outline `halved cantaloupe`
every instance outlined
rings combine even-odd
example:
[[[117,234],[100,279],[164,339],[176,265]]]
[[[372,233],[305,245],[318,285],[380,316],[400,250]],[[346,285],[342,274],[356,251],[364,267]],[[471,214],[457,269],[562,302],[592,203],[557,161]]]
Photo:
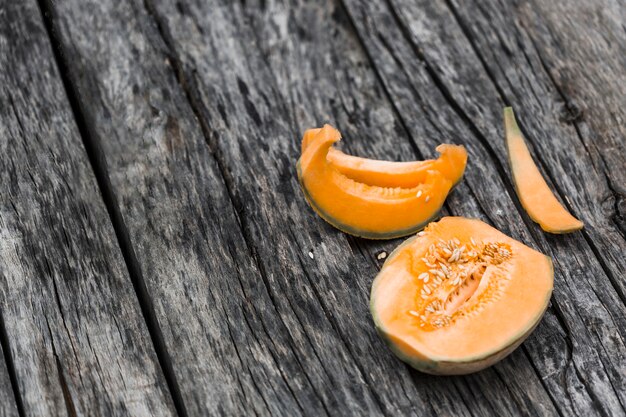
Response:
[[[467,160],[467,152],[463,146],[447,144],[441,144],[435,149],[441,155],[438,159],[421,161],[397,162],[369,159],[346,154],[340,150],[332,147],[328,150],[327,159],[339,172],[356,181],[383,187],[396,187],[411,188],[423,183],[429,170],[435,170],[441,173],[455,185],[462,179]],[[302,154],[321,129],[317,128],[307,130],[304,135],[302,143]]]
[[[456,154],[443,161],[437,160],[431,168],[413,174],[413,183],[408,182],[405,168],[395,168],[393,163],[386,163],[389,169],[381,170],[341,170],[331,162],[328,157],[334,143],[341,139],[341,134],[328,124],[313,133],[306,133],[303,140],[303,152],[297,166],[299,180],[308,202],[321,217],[334,226],[347,233],[372,239],[384,239],[405,236],[419,230],[438,213],[453,184],[459,180],[464,169],[466,157],[460,159]],[[395,171],[399,173],[397,186],[386,173]],[[363,158],[358,158],[371,166],[376,165],[376,161],[369,162]],[[450,175],[455,170],[460,172],[455,176]],[[351,171],[355,178],[348,176]],[[454,152],[447,152],[447,157]],[[464,153],[464,148],[458,147]],[[386,180],[380,180],[385,175]]]
[[[550,258],[507,236],[479,220],[456,217],[445,217],[438,222],[429,224],[424,231],[400,245],[387,259],[372,286],[370,308],[377,329],[398,357],[420,371],[433,374],[464,374],[474,372],[489,366],[508,355],[526,338],[539,322],[548,305],[553,286],[553,270]]]
[[[505,132],[510,164],[514,180],[516,191],[522,205],[532,220],[539,224],[544,231],[559,234],[571,232],[582,229],[584,224],[569,213],[560,203],[551,191],[534,162],[525,142],[523,135],[517,124],[512,108],[508,107],[504,109]]]

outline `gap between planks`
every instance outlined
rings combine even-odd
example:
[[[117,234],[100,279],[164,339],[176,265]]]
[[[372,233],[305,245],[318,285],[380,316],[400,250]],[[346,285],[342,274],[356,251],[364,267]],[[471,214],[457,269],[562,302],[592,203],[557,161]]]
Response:
[[[19,385],[13,357],[11,353],[8,335],[6,331],[4,318],[1,311],[0,314],[0,348],[3,352],[5,362],[9,376],[11,388],[14,396],[18,414],[21,417],[26,417],[26,414],[24,410],[23,400],[19,391]]]
[[[62,46],[55,33],[55,29],[52,17],[54,11],[49,0],[36,0],[40,10],[42,19],[49,38],[53,53],[68,100],[92,169],[101,195],[108,213],[135,292],[154,348],[177,413],[181,417],[188,416],[174,371],[171,357],[164,342],[162,331],[160,327],[138,263],[132,245],[129,234],[118,206],[116,198],[112,190],[106,168],[105,158],[97,142],[92,136],[79,103],[78,93],[68,76],[68,66],[63,56]]]

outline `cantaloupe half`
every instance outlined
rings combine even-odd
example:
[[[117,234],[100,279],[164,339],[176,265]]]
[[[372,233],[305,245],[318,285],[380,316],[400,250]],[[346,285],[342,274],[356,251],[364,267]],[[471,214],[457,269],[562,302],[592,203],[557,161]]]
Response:
[[[302,155],[297,165],[298,177],[307,201],[320,216],[332,225],[349,234],[372,239],[387,239],[409,235],[420,229],[438,213],[453,185],[462,177],[467,157],[464,148],[447,145],[442,150],[442,155],[436,160],[413,163],[412,169],[407,170],[406,164],[357,158],[334,151],[332,145],[341,139],[340,133],[329,124],[322,128],[308,133],[303,137]]]
[[[438,222],[432,223],[416,236],[407,240],[388,257],[372,286],[370,308],[377,329],[397,356],[418,370],[433,374],[465,374],[480,370],[495,363],[513,351],[531,332],[539,322],[548,305],[553,286],[553,270],[550,258],[507,236],[479,220],[456,217],[444,217]]]
[[[525,142],[523,135],[517,124],[512,108],[508,107],[504,109],[505,132],[510,164],[514,180],[516,191],[522,205],[532,220],[539,224],[542,229],[547,232],[559,234],[576,231],[583,228],[583,223],[570,214],[560,203],[550,189],[534,162]]]

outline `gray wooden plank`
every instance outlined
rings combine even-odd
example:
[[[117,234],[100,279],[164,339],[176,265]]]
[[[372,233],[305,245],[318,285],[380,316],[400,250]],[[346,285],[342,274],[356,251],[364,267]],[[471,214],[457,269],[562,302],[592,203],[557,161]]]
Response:
[[[611,220],[611,226],[616,226],[626,235],[625,211],[626,179],[625,161],[626,147],[626,126],[624,122],[626,97],[626,32],[623,25],[626,20],[626,7],[622,1],[608,0],[580,3],[568,0],[545,3],[536,1],[519,4],[515,26],[523,42],[530,41],[536,52],[531,59],[535,65],[541,63],[563,100],[564,119],[575,126],[582,141],[587,147],[595,169],[606,176],[610,193],[602,183],[603,198],[600,205],[605,211],[605,217]]]
[[[462,137],[472,153],[481,150],[480,162],[470,156],[470,161],[487,165],[491,174],[499,172],[505,183],[496,187],[489,184],[487,171],[477,179],[471,162],[466,180],[495,224],[526,241],[530,240],[522,221],[526,222],[536,245],[555,258],[557,278],[553,306],[563,330],[539,328],[538,335],[553,337],[565,330],[565,340],[558,343],[565,348],[555,353],[552,346],[532,339],[525,345],[554,400],[565,413],[621,415],[624,411],[624,316],[624,302],[614,276],[622,276],[623,263],[607,267],[606,258],[599,254],[594,245],[604,240],[612,243],[605,249],[616,254],[624,247],[622,238],[606,215],[596,210],[607,190],[606,180],[595,171],[575,129],[556,117],[559,95],[537,68],[509,57],[534,53],[519,46],[505,49],[500,55],[487,57],[481,61],[474,52],[496,50],[497,44],[473,46],[445,2],[369,2],[365,4],[349,1],[348,8],[362,38],[390,94],[415,138],[431,133],[424,130],[424,124],[432,124],[446,136]],[[547,171],[548,177],[557,179],[557,190],[567,190],[566,195],[580,201],[573,210],[589,224],[588,229],[598,228],[596,236],[577,234],[559,237],[542,234],[518,206],[521,217],[512,214],[513,206],[503,209],[501,200],[516,199],[508,178],[501,120],[501,108],[512,101],[523,111],[522,123],[528,119],[529,138],[542,139],[549,163],[547,169],[558,167],[554,175]],[[490,13],[482,21],[481,32],[499,30],[498,42],[509,38],[513,23],[509,19],[497,20],[493,14],[510,17],[514,12],[503,4],[484,6]],[[493,85],[489,69],[497,66],[506,74],[506,86],[516,85],[515,94],[508,96]],[[472,20],[480,6],[463,4],[464,11]],[[550,147],[561,150],[561,155],[554,154]],[[503,194],[488,195],[499,189]],[[415,116],[425,112],[425,118]]]
[[[178,81],[167,50],[154,23],[141,1],[51,1],[47,5],[91,140],[106,168],[108,183],[119,207],[122,228],[129,238],[137,274],[143,278],[180,390],[185,413],[191,416],[220,415],[298,415],[304,412],[324,416],[326,406],[317,390],[325,384],[324,369],[304,333],[290,329],[298,326],[297,319],[279,320],[274,299],[282,296],[280,292],[270,291],[241,232],[237,209],[232,203],[219,166],[206,143],[199,124]],[[313,387],[311,379],[318,379]]]
[[[391,150],[398,144],[385,139],[385,132],[398,133],[400,146],[410,149],[400,120],[396,117],[368,65],[367,60],[339,7],[331,2],[315,5],[246,2],[245,8],[237,4],[187,2],[181,8],[164,1],[154,5],[165,37],[175,49],[188,93],[222,164],[235,202],[242,207],[242,219],[248,239],[258,252],[268,279],[275,287],[288,288],[290,274],[306,276],[320,306],[313,304],[300,313],[299,306],[285,305],[283,312],[293,309],[304,317],[300,320],[311,328],[323,328],[328,340],[316,340],[322,362],[334,364],[335,391],[354,389],[345,384],[343,364],[335,360],[347,349],[362,379],[366,397],[372,394],[380,411],[392,414],[418,412],[449,414],[490,412],[494,413],[557,414],[548,396],[522,351],[508,365],[518,373],[507,373],[502,383],[494,382],[496,369],[468,378],[455,378],[461,384],[474,384],[490,394],[466,399],[446,380],[405,373],[406,369],[388,355],[372,331],[367,311],[367,290],[376,269],[362,250],[366,243],[345,237],[323,224],[306,208],[293,175],[293,164],[298,154],[298,142],[303,126],[320,124],[326,120],[337,121],[348,137],[358,137],[377,151],[375,139]],[[320,307],[331,326],[315,318]],[[425,407],[416,401],[424,396],[429,405]],[[382,352],[383,359],[372,357],[371,352]],[[262,243],[268,239],[276,244],[271,246]],[[511,377],[519,384],[506,384]],[[334,332],[339,335],[338,341],[332,338]],[[306,259],[309,250],[314,259]]]
[[[367,311],[367,289],[379,265],[374,256],[381,249],[390,250],[397,242],[374,243],[348,238],[325,225],[308,210],[295,181],[293,168],[302,129],[331,120],[353,141],[346,143],[350,150],[372,156],[409,160],[421,154],[430,156],[436,144],[451,138],[470,147],[472,165],[466,182],[452,195],[448,208],[452,213],[476,216],[490,221],[505,231],[560,258],[580,245],[580,237],[547,242],[519,213],[497,155],[474,129],[455,119],[460,118],[409,47],[399,59],[380,49],[357,24],[368,50],[364,51],[341,7],[330,1],[316,4],[292,3],[149,2],[167,45],[162,43],[139,2],[114,7],[105,3],[53,3],[61,41],[92,136],[100,144],[139,265],[151,294],[190,414],[220,410],[285,413],[402,414],[477,415],[619,413],[619,402],[603,364],[619,373],[624,346],[618,339],[608,353],[597,351],[623,315],[618,304],[614,320],[600,301],[615,301],[615,292],[575,287],[586,278],[585,270],[603,278],[603,269],[587,244],[556,265],[567,284],[559,284],[555,305],[525,348],[494,368],[469,377],[442,379],[414,373],[393,358],[375,335]],[[201,354],[219,371],[200,369],[192,385],[183,371],[196,364],[190,357]],[[207,152],[197,125],[173,77],[176,73],[209,141]],[[403,32],[392,32],[395,21],[386,13],[371,26],[403,39]],[[210,311],[199,289],[216,286],[212,301],[229,314]],[[263,378],[290,392],[279,406]],[[210,330],[234,338],[220,346],[204,337]],[[585,325],[598,322],[602,336],[586,332]],[[403,63],[410,74],[391,83],[389,74],[403,74]],[[574,258],[589,259],[591,265],[571,264]],[[231,240],[232,255],[219,252]],[[242,291],[223,281],[237,279]],[[248,402],[241,393],[265,400]],[[254,303],[239,308],[243,296]],[[285,385],[276,377],[276,366],[281,370]],[[356,15],[360,25],[368,23],[366,16]],[[257,351],[244,348],[255,339]],[[214,355],[219,348],[231,355]],[[576,302],[587,306],[580,314]],[[375,74],[365,51],[376,65]],[[266,360],[252,361],[256,353]],[[208,397],[218,405],[205,404]],[[618,355],[613,364],[609,353]]]
[[[247,10],[249,21],[257,33],[257,46],[266,57],[274,74],[278,74],[276,82],[282,93],[282,99],[288,101],[288,107],[296,109],[292,113],[301,117],[294,128],[295,133],[303,126],[314,126],[330,120],[341,126],[346,140],[344,145],[352,152],[362,155],[389,159],[402,160],[433,156],[433,149],[437,144],[450,139],[439,136],[439,142],[433,141],[418,150],[409,140],[402,121],[394,112],[394,108],[385,96],[356,37],[351,33],[353,29],[347,16],[336,2],[328,2],[306,7],[295,1],[286,5],[269,7],[261,13],[253,5]],[[479,414],[492,413],[509,415],[519,413],[536,415],[556,412],[527,359],[520,351],[511,361],[477,375],[459,379],[457,386],[463,395],[462,401],[470,404],[470,410]],[[368,242],[356,239],[352,241],[361,249],[370,252],[370,260],[381,250],[391,251],[398,241],[390,243]],[[279,22],[286,10],[290,10],[288,24],[292,32],[281,33]],[[475,207],[455,210],[451,206],[453,212],[479,217],[483,214]],[[444,390],[445,394],[455,391],[447,383]],[[374,260],[375,266],[370,274],[375,275],[379,261]],[[488,396],[481,397],[480,390],[489,391]],[[328,22],[333,22],[332,28],[328,28]],[[467,387],[484,387],[472,390]],[[438,412],[446,412],[444,408]]]
[[[270,242],[281,241],[271,253],[261,252],[252,236],[246,232],[247,243],[237,234],[238,225],[227,205],[227,186],[233,187],[230,167],[220,165],[219,149],[214,148],[219,163],[213,162],[188,106],[175,83],[166,53],[138,4],[113,8],[106,2],[84,6],[97,17],[87,19],[76,3],[56,2],[52,15],[92,135],[99,143],[110,174],[111,185],[120,202],[120,208],[171,354],[188,412],[193,415],[216,410],[250,410],[263,414],[268,412],[296,414],[300,411],[286,396],[282,405],[263,383],[256,388],[266,403],[251,404],[241,397],[252,378],[259,374],[281,390],[280,380],[272,378],[273,360],[252,362],[247,346],[254,336],[262,348],[253,353],[259,358],[266,343],[277,358],[291,390],[306,414],[343,411],[347,414],[377,413],[381,412],[471,414],[444,380],[415,374],[394,359],[375,335],[367,313],[367,288],[376,266],[357,248],[351,248],[345,237],[330,229],[309,213],[302,199],[295,202],[306,215],[304,222],[328,241],[339,255],[329,256],[333,268],[347,279],[340,289],[342,297],[355,306],[345,309],[341,331],[335,329],[337,317],[329,317],[328,303],[321,304],[320,295],[336,297],[327,277],[320,288],[307,280],[295,285],[294,276],[306,277],[305,263],[309,259],[306,248],[294,246],[293,228],[281,234],[268,234]],[[245,132],[257,143],[266,144],[264,134],[280,133],[290,153],[280,180],[276,178],[275,160],[268,158],[269,146],[261,156],[268,161],[257,171],[248,171],[262,181],[280,182],[287,198],[294,200],[299,194],[291,170],[297,151],[297,138],[284,129],[249,133],[250,125]],[[222,349],[240,348],[238,359],[215,355],[215,342],[205,339],[205,332],[221,330],[231,317],[235,341]],[[200,304],[191,314],[185,304],[199,292],[200,288],[217,287],[215,299],[229,310],[227,317]],[[149,172],[128,169],[129,162],[150,154]],[[239,315],[237,308],[243,296],[252,297],[256,308]],[[237,251],[248,244],[262,267],[261,274],[246,261],[251,253]],[[506,398],[507,386],[496,383],[490,393],[495,399]],[[198,228],[171,220],[182,213],[198,221]],[[185,371],[205,360],[209,366],[189,379]],[[382,92],[370,70],[365,92],[373,85],[378,100]],[[516,369],[528,380],[539,383],[529,367]],[[95,85],[123,86],[117,91],[104,95]],[[243,81],[234,83],[233,97],[242,100]],[[244,289],[244,294],[221,279],[232,280],[235,275]],[[486,395],[473,401],[475,407],[490,408]],[[233,119],[239,108],[218,102]],[[348,330],[359,329],[358,343],[350,343]],[[365,265],[358,274],[350,274],[348,268],[360,262]],[[248,210],[247,202],[235,200],[240,214]],[[141,44],[141,59],[126,52]],[[181,129],[180,140],[168,127],[168,121]],[[219,250],[231,240],[232,254],[221,254]],[[220,258],[224,265],[204,264],[206,258]],[[241,377],[243,387],[229,382],[228,375]],[[279,106],[285,99],[271,90],[272,100]],[[214,170],[221,169],[228,181],[224,186]],[[267,342],[265,332],[256,322],[271,330],[272,342]],[[157,87],[167,90],[167,100],[160,99]],[[99,38],[107,38],[115,48],[97,43]],[[258,147],[249,147],[250,158],[259,153]],[[172,258],[171,252],[182,246],[185,251]],[[181,163],[179,154],[191,159],[193,164]],[[186,283],[192,290],[170,290]],[[370,351],[381,351],[384,358],[371,357]],[[158,126],[146,136],[145,125]],[[160,209],[145,202],[160,200]],[[255,194],[268,186],[257,183]],[[220,204],[223,212],[217,217],[215,205]],[[200,329],[189,318],[196,314]],[[136,184],[151,183],[149,191]],[[240,327],[247,320],[253,324],[250,328]],[[162,242],[168,248],[160,249],[154,242]],[[242,360],[248,365],[243,370],[237,360]],[[86,56],[94,66],[84,66]],[[187,189],[197,190],[190,199]],[[230,261],[239,263],[239,273]],[[195,262],[205,266],[198,272]],[[207,398],[215,399],[215,404],[207,404]],[[133,100],[121,100],[127,93]],[[201,201],[197,196],[213,195]],[[167,146],[174,138],[175,148]],[[286,204],[279,195],[281,208]],[[274,139],[271,146],[281,143]]]
[[[133,415],[173,416],[173,406],[110,222],[101,197],[61,82],[40,13],[35,1],[4,2],[0,9],[0,178],[0,308],[24,413],[32,416]]]
[[[474,3],[463,2],[456,5],[442,1],[427,5],[416,2],[397,2],[395,12],[420,49],[425,62],[438,74],[441,84],[468,118],[476,120],[476,127],[487,139],[502,137],[502,116],[500,107],[506,103],[514,106],[529,140],[534,146],[534,154],[568,207],[586,222],[587,226],[582,234],[599,258],[622,300],[626,301],[626,284],[617,278],[626,272],[619,248],[626,247],[619,209],[626,182],[624,148],[624,126],[617,120],[624,117],[624,51],[626,47],[626,34],[616,22],[605,25],[588,18],[590,8],[601,10],[603,15],[617,15],[620,9],[615,2],[597,0],[595,6],[580,3],[568,5],[566,1],[550,2],[544,13],[539,6],[520,5],[518,14],[499,1]],[[492,148],[502,160],[506,159],[503,141],[492,140]],[[555,39],[556,35],[582,50],[566,49]],[[536,28],[534,41],[527,35],[525,27],[532,24]],[[600,35],[613,38],[614,42],[608,44]],[[424,19],[429,10],[435,21]],[[544,65],[549,65],[554,70],[547,73]],[[543,46],[544,51],[538,55],[538,46]],[[556,78],[561,78],[560,85],[554,85]]]
[[[9,373],[5,359],[5,353],[3,348],[0,344],[0,417],[18,417],[18,407],[15,396],[13,391]],[[3,323],[0,323],[0,332],[2,332]],[[3,337],[1,333],[0,337]]]
[[[624,29],[626,6],[622,3],[610,0],[582,3],[561,0],[557,2],[520,5],[520,11],[515,22],[515,42],[523,44],[526,51],[527,67],[540,74],[541,85],[547,85],[558,94],[556,104],[561,108],[543,108],[543,112],[558,115],[558,121],[572,127],[568,133],[570,140],[556,143],[551,135],[560,133],[546,130],[544,124],[557,122],[552,117],[544,123],[534,123],[533,118],[525,125],[538,153],[545,155],[544,164],[555,185],[575,211],[582,213],[588,224],[584,232],[622,301],[626,303],[626,265],[623,254],[626,243],[626,112],[626,33]],[[560,163],[554,166],[547,162],[559,157]],[[561,155],[571,155],[569,160]],[[527,105],[520,100],[520,106]]]

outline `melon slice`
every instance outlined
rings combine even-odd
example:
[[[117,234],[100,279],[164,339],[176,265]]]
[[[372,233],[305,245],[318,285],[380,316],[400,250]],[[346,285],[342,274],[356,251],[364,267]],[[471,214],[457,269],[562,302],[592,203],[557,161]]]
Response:
[[[441,144],[435,149],[440,155],[439,159],[422,161],[396,162],[370,159],[346,154],[340,150],[332,147],[328,150],[327,159],[338,171],[353,180],[383,187],[414,187],[423,182],[429,170],[435,170],[441,173],[455,185],[462,180],[467,160],[467,152],[462,145]],[[321,129],[308,129],[303,136],[302,149],[303,153]]]
[[[379,174],[384,176],[385,170],[353,170],[353,177],[346,175],[348,169],[341,169],[334,165],[328,157],[334,143],[340,140],[341,134],[329,124],[311,133],[308,131],[303,140],[303,152],[297,166],[299,180],[307,200],[314,210],[325,220],[342,231],[357,236],[373,239],[386,239],[405,236],[419,230],[439,212],[454,182],[448,176],[456,167],[447,169],[447,165],[459,164],[458,157],[439,162],[413,176],[413,182],[401,180],[396,184],[388,178],[381,180]],[[365,164],[376,165],[375,161],[369,162],[361,157]],[[460,158],[463,170],[465,166],[465,158]],[[389,168],[392,172],[394,167],[390,164]],[[462,170],[457,176],[462,176]]]
[[[481,221],[459,217],[445,217],[438,222],[430,224],[416,236],[407,240],[390,255],[374,281],[371,292],[370,307],[377,330],[398,357],[420,371],[433,374],[465,374],[480,370],[497,362],[513,351],[531,332],[539,322],[548,305],[553,286],[553,272],[551,259],[513,239]]]
[[[559,202],[548,186],[534,162],[525,142],[524,138],[517,124],[512,108],[508,107],[504,109],[505,132],[510,164],[513,175],[516,191],[522,205],[532,220],[539,224],[542,229],[547,232],[559,234],[576,231],[583,228],[583,223],[570,214]]]

